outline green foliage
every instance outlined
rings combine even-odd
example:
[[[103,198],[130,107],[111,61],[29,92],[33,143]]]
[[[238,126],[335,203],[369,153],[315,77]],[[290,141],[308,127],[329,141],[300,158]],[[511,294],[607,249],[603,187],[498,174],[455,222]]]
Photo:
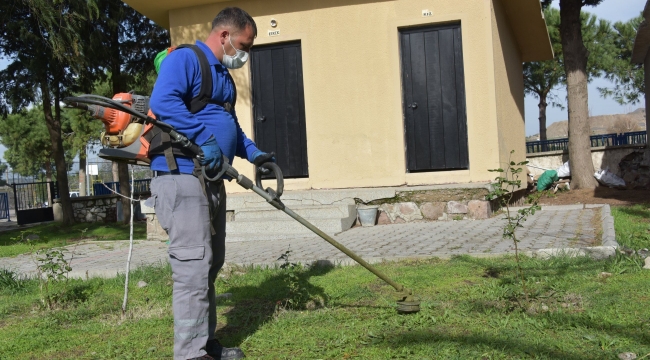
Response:
[[[67,288],[67,275],[71,270],[70,263],[64,256],[63,250],[59,249],[49,249],[45,250],[39,250],[36,257],[37,267],[37,277],[40,281],[41,299],[41,303],[49,309],[53,309],[57,305],[62,305],[68,299]],[[63,280],[64,286],[62,290],[56,291],[52,284]]]
[[[650,204],[641,205],[612,207],[611,211],[615,221],[614,223],[617,242],[623,247],[635,250],[645,249],[650,249],[650,216]]]
[[[528,161],[517,162],[519,163],[510,160],[505,170],[501,168],[487,171],[500,173],[492,184],[492,190],[488,196],[488,200],[497,200],[501,206],[506,208],[506,224],[504,225],[503,238],[513,241],[520,279],[522,286],[525,299],[528,303],[528,293],[526,287],[526,282],[522,268],[520,265],[520,259],[518,246],[519,240],[516,235],[516,230],[521,227],[523,222],[541,208],[538,204],[539,194],[528,197],[529,206],[518,210],[514,215],[511,212],[510,206],[515,192],[521,188],[521,181],[520,176],[523,172],[524,166],[528,164]],[[512,149],[510,156],[515,152]]]
[[[290,255],[292,250],[288,249],[276,260],[284,262],[280,265],[280,269],[284,270],[283,277],[283,281],[287,290],[286,298],[277,302],[277,309],[290,310],[302,309],[310,299],[310,295],[305,283],[303,266],[299,263],[294,263],[290,261]]]
[[[643,15],[637,17],[632,19],[627,22],[617,22],[613,25],[614,31],[612,41],[616,50],[614,61],[604,77],[614,83],[614,87],[610,88],[597,88],[603,97],[612,97],[620,104],[635,104],[642,100],[645,93],[644,68],[642,64],[633,64],[631,60],[634,47],[634,43],[639,26],[644,20]]]
[[[43,117],[43,108],[40,106],[36,106],[29,109],[25,109],[9,115],[0,122],[0,141],[7,149],[4,156],[8,163],[12,167],[13,171],[24,176],[29,176],[37,174],[43,171],[51,176],[53,169],[53,155],[51,143],[51,138]],[[70,147],[66,146],[66,157],[69,164],[72,160],[74,153],[70,151]],[[63,127],[67,126],[67,118],[63,117]]]
[[[8,292],[13,293],[16,291],[24,289],[24,280],[20,278],[13,272],[7,269],[0,269],[0,291]]]

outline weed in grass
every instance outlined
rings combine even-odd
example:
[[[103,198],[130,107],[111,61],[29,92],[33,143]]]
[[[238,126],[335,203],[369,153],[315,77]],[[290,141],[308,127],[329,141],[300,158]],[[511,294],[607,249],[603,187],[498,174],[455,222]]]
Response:
[[[64,258],[63,250],[57,249],[50,249],[46,250],[38,250],[36,259],[38,279],[40,280],[41,300],[42,304],[51,310],[57,304],[61,304],[69,300],[69,295],[67,287],[67,274],[71,271],[70,262]],[[55,282],[63,281],[64,285],[62,289],[55,289]]]
[[[287,294],[286,298],[277,302],[277,309],[286,310],[294,310],[308,308],[312,309],[323,306],[324,302],[322,298],[318,297],[312,299],[312,297],[306,285],[306,279],[303,275],[304,269],[300,263],[294,263],[290,261],[290,255],[292,250],[288,249],[276,260],[281,260],[284,262],[280,265],[280,269],[284,270],[283,280],[287,288]]]
[[[6,291],[13,292],[24,289],[24,279],[19,278],[17,274],[7,269],[0,269],[0,291]]]
[[[512,240],[514,245],[516,262],[524,297],[527,303],[529,301],[524,274],[521,265],[518,244],[520,240],[517,237],[515,232],[530,215],[534,215],[534,213],[542,208],[538,205],[540,194],[528,197],[528,201],[531,205],[528,207],[518,210],[513,216],[510,209],[510,204],[514,196],[514,192],[520,189],[521,185],[520,175],[528,161],[524,161],[517,163],[510,161],[505,169],[490,169],[489,172],[496,172],[500,174],[492,185],[492,189],[488,195],[488,200],[498,200],[502,207],[506,208],[506,224],[504,227],[503,238]],[[512,149],[510,156],[515,152]]]

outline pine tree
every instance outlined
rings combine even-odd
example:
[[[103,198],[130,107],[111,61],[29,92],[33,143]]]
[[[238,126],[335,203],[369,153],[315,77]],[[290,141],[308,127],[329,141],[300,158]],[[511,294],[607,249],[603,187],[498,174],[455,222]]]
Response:
[[[19,0],[0,2],[0,54],[11,61],[8,67],[0,73],[0,86],[3,114],[18,113],[30,104],[41,105],[51,143],[53,159],[59,185],[64,224],[74,223],[72,206],[70,201],[66,162],[62,136],[62,110],[60,105],[63,98],[73,92],[88,89],[93,80],[93,74],[85,56],[85,48],[87,41],[89,20],[96,14],[96,8],[91,0]]]

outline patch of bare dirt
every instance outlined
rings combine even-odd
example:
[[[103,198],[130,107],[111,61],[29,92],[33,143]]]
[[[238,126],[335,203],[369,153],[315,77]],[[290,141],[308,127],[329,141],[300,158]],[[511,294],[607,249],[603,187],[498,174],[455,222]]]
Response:
[[[559,205],[582,204],[605,204],[622,206],[627,205],[644,204],[650,202],[650,190],[630,189],[615,189],[601,186],[594,189],[586,189],[572,190],[563,192],[559,192],[554,195],[545,195],[540,200],[540,204],[545,205]]]

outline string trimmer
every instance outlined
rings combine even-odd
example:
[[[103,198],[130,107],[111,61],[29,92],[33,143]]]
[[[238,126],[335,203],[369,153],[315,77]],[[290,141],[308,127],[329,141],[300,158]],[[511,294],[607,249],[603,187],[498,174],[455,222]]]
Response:
[[[395,289],[397,293],[397,311],[401,313],[417,313],[420,309],[420,302],[414,297],[412,290],[394,281],[352,251],[341,244],[286,206],[281,200],[284,187],[282,171],[276,163],[266,163],[256,169],[255,182],[240,173],[228,163],[228,159],[224,157],[223,165],[219,173],[211,177],[203,167],[203,176],[209,181],[216,181],[226,174],[245,189],[251,190],[263,198],[271,205],[277,209],[282,211],[297,221],[341,251]],[[203,156],[201,149],[195,144],[168,124],[158,121],[153,117],[134,109],[130,103],[93,95],[84,95],[77,97],[68,97],[63,100],[68,106],[88,110],[96,117],[102,119],[106,125],[108,120],[103,117],[110,112],[105,109],[106,108],[132,115],[131,122],[149,124],[157,127],[162,131],[168,133],[173,140],[194,153],[198,158]],[[262,185],[262,175],[273,172],[277,181],[276,189],[268,187],[264,189]]]

